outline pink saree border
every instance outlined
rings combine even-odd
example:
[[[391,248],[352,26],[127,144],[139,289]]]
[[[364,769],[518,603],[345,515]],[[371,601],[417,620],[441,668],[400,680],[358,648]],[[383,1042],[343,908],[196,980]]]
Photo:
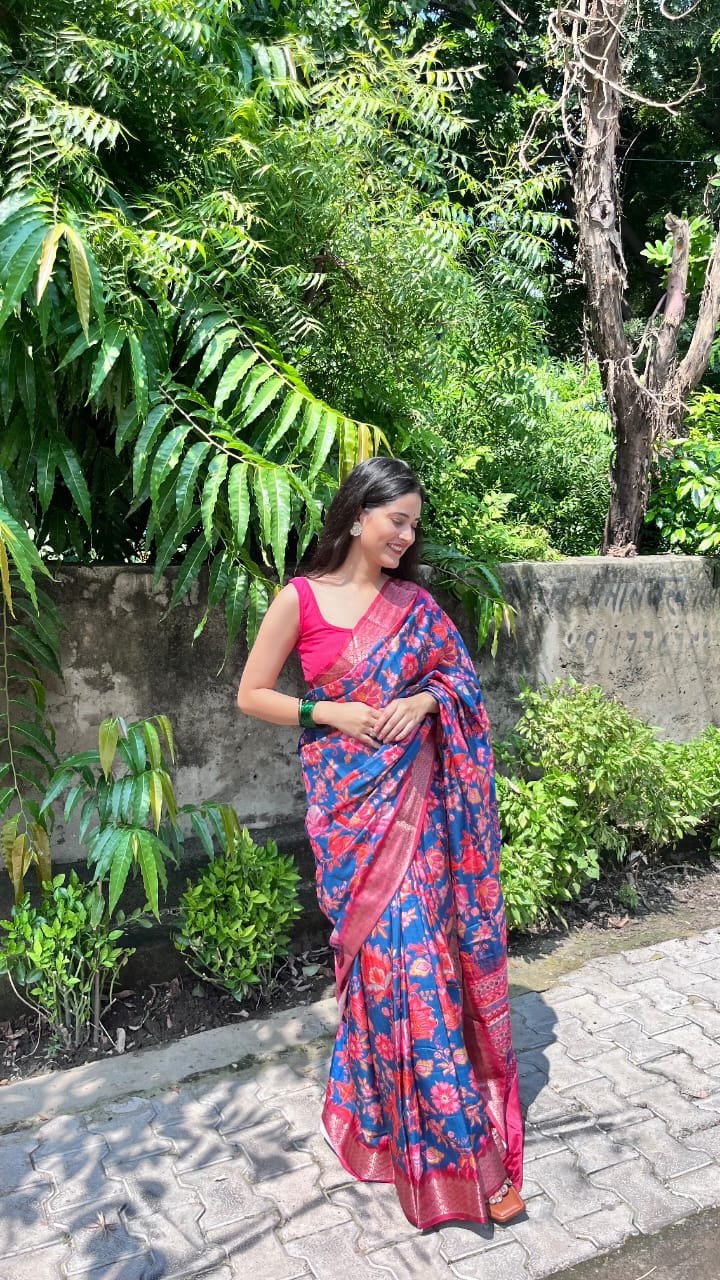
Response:
[[[376,852],[366,874],[358,903],[347,914],[342,932],[333,934],[333,946],[336,952],[336,997],[342,1014],[350,972],[355,958],[385,908],[399,888],[416,853],[426,813],[435,754],[435,735],[431,724],[426,731],[427,735],[413,764],[396,813],[385,839]]]
[[[487,1198],[498,1190],[509,1176],[519,1192],[520,1185],[506,1167],[495,1145],[490,1142],[486,1151],[476,1155],[464,1172],[426,1170],[414,1183],[393,1164],[387,1140],[374,1147],[366,1146],[357,1132],[357,1125],[350,1122],[347,1113],[340,1107],[326,1100],[322,1117],[322,1125],[326,1138],[344,1169],[359,1181],[393,1183],[405,1216],[418,1228],[428,1228],[447,1221],[470,1220],[484,1223],[489,1220]]]
[[[390,578],[383,586],[376,599],[351,633],[346,644],[328,668],[316,677],[315,686],[325,689],[334,681],[348,675],[356,664],[365,660],[379,643],[390,638],[399,628],[416,599],[420,588],[403,580]]]

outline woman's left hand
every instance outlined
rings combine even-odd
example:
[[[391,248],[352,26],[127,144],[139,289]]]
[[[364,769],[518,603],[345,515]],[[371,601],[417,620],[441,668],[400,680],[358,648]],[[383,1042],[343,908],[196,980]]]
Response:
[[[405,698],[395,699],[379,712],[375,724],[374,735],[377,740],[387,743],[397,742],[405,738],[430,714],[436,714],[439,706],[431,694],[420,693]]]

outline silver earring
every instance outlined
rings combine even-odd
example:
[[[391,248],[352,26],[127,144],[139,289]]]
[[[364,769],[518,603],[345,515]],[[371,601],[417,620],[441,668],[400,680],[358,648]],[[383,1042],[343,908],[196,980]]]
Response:
[[[357,537],[361,534],[362,530],[362,526],[359,520],[356,520],[353,524],[350,529],[350,535],[353,537]]]

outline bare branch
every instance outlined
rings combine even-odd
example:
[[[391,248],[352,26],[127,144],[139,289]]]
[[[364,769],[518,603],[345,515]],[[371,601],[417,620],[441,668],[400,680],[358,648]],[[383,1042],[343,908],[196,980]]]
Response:
[[[678,369],[674,380],[676,394],[684,402],[689,391],[697,385],[707,368],[720,317],[720,231],[716,236],[713,252],[707,266],[703,291],[701,298],[696,326],[687,352]]]

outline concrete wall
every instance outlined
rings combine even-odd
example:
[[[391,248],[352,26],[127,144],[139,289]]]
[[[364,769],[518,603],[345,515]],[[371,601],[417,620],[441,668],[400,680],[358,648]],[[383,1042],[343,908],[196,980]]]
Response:
[[[223,671],[224,619],[214,616],[193,648],[190,638],[202,611],[202,586],[164,619],[172,574],[153,592],[151,570],[123,567],[60,569],[53,591],[68,624],[63,643],[64,684],[49,689],[49,708],[58,730],[58,749],[62,754],[96,746],[99,721],[112,714],[134,719],[162,712],[172,719],[179,747],[177,790],[181,803],[210,799],[232,801],[249,826],[300,829],[304,808],[294,731],[247,720],[235,710],[235,693],[246,654],[240,641]],[[495,734],[504,733],[517,719],[516,697],[521,677],[534,686],[573,674],[580,682],[599,683],[673,737],[689,737],[720,717],[720,573],[707,561],[695,558],[660,557],[633,560],[585,559],[550,564],[520,563],[502,570],[508,598],[517,610],[517,636],[502,638],[495,663],[486,652],[475,656]],[[57,826],[53,842],[55,861],[64,862],[83,857],[72,834]],[[293,658],[279,687],[297,695],[303,688],[298,664]],[[466,639],[472,637],[459,618]]]

